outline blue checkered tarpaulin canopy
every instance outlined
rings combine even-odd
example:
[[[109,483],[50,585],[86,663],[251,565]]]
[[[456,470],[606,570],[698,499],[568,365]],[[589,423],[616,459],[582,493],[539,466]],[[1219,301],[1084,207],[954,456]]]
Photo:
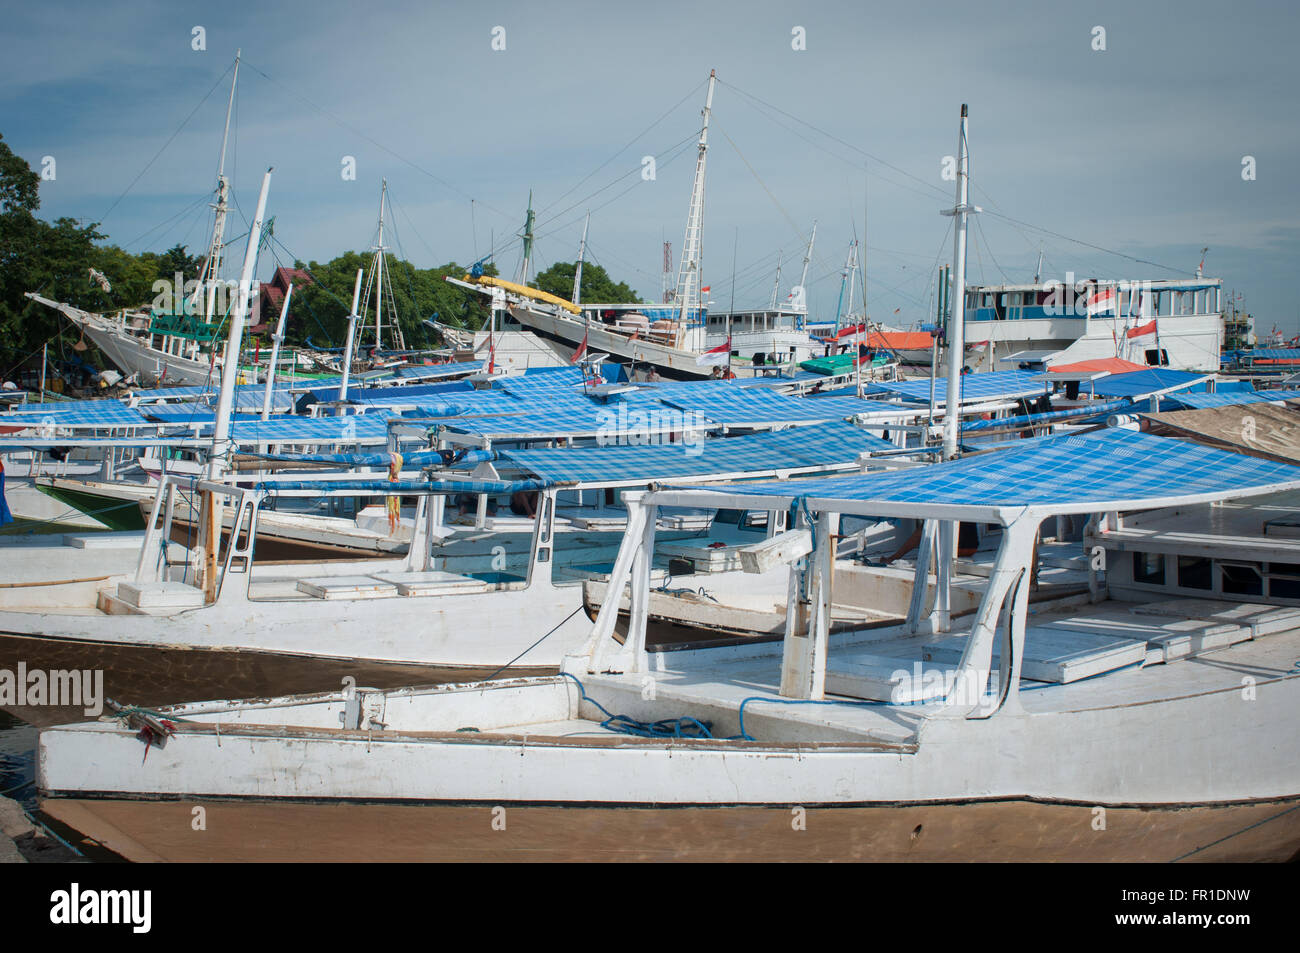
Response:
[[[551,484],[569,482],[607,482],[666,480],[694,477],[809,470],[853,465],[860,454],[894,446],[851,425],[835,422],[800,428],[733,437],[703,439],[687,443],[666,443],[644,446],[615,445],[569,449],[516,450],[502,451],[501,458]]]
[[[1272,391],[1244,391],[1205,393],[1180,393],[1161,396],[1159,400],[1161,410],[1186,409],[1201,409],[1242,404],[1270,402],[1277,403],[1294,400],[1300,400],[1300,391],[1290,390],[1276,390]]]
[[[231,424],[232,441],[240,445],[289,443],[296,444],[385,444],[388,438],[387,422],[391,415],[380,411],[365,414],[319,418],[281,417],[263,421],[256,417],[236,417]]]
[[[1208,498],[1220,498],[1300,488],[1300,467],[1228,452],[1193,443],[1128,430],[1108,429],[1085,434],[1043,438],[1015,447],[924,467],[840,477],[737,484],[707,489],[743,496],[774,497],[789,502],[803,497],[813,510],[843,509],[845,503],[883,505],[886,511],[905,516],[911,504],[919,508],[975,508],[1013,518],[1019,508],[1036,507],[1048,513],[1080,513],[1159,506]],[[853,511],[870,512],[868,506],[854,505]]]
[[[1300,348],[1261,348],[1240,352],[1240,356],[1248,360],[1266,360],[1292,362],[1300,362]]]
[[[1113,398],[1145,396],[1164,389],[1189,387],[1203,381],[1206,375],[1164,368],[1152,368],[1150,369],[1109,375],[1092,382],[1091,390],[1096,396]]]
[[[698,413],[715,422],[729,426],[756,427],[795,423],[808,423],[843,419],[854,413],[865,413],[878,406],[880,402],[859,401],[855,398],[813,399],[782,395],[761,387],[702,388],[680,387],[660,396],[663,401],[681,409]],[[851,408],[844,404],[846,400],[854,403]]]
[[[994,400],[1003,400],[1038,395],[1046,392],[1046,386],[1035,372],[1016,370],[965,374],[961,379],[961,399],[963,404]],[[923,379],[897,382],[872,382],[869,394],[897,396],[909,401],[929,404],[931,380]],[[936,405],[945,405],[947,400],[947,378],[939,378],[933,381]]]
[[[0,425],[20,426],[24,425],[37,426],[46,419],[55,426],[70,428],[112,428],[149,426],[149,422],[137,411],[126,407],[117,400],[88,400],[22,405],[12,413],[0,414]]]

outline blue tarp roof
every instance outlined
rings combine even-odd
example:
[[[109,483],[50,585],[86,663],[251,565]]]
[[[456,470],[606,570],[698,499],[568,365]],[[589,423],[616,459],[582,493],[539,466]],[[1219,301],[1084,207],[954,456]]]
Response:
[[[733,426],[759,426],[777,423],[793,423],[835,420],[847,417],[851,411],[842,410],[838,402],[833,404],[828,400],[815,400],[778,394],[766,388],[747,387],[745,388],[692,390],[687,388],[676,389],[662,396],[663,401],[684,410],[696,412],[718,423]],[[869,402],[849,398],[856,406],[861,405],[859,412],[866,412],[871,409]]]
[[[1191,386],[1201,381],[1206,375],[1164,368],[1152,368],[1152,369],[1109,375],[1092,382],[1091,391],[1098,396],[1117,398],[1122,397],[1136,397],[1173,387]]]
[[[1227,452],[1193,443],[1128,430],[1108,429],[1085,434],[1042,438],[1015,447],[924,467],[840,477],[737,484],[707,489],[741,495],[793,499],[805,497],[811,509],[833,509],[846,502],[885,503],[892,512],[906,512],[910,503],[925,507],[984,508],[1014,519],[1008,511],[1034,505],[1058,513],[1137,508],[1209,496],[1227,496],[1300,487],[1300,467]]]
[[[1159,400],[1161,410],[1188,409],[1201,409],[1241,404],[1269,402],[1280,403],[1289,400],[1300,400],[1300,391],[1238,391],[1207,393],[1181,393],[1162,396]]]
[[[1238,352],[1242,358],[1250,360],[1269,360],[1300,361],[1300,348],[1261,348]]]
[[[149,426],[148,422],[138,411],[126,407],[117,400],[86,400],[22,405],[10,413],[0,414],[0,424],[15,425],[37,425],[46,418],[55,426],[73,428],[109,428],[139,426]]]
[[[1046,392],[1046,385],[1034,371],[1009,370],[986,373],[972,373],[961,376],[961,398],[963,403],[1034,396]],[[868,391],[872,394],[885,394],[899,396],[914,402],[929,403],[931,380],[924,379],[898,382],[873,382]],[[934,381],[935,400],[940,406],[947,403],[947,378],[939,378]]]
[[[834,422],[793,429],[733,437],[703,439],[697,442],[632,446],[621,445],[566,449],[512,450],[502,452],[500,456],[549,483],[578,481],[599,482],[668,480],[697,476],[823,468],[854,463],[861,453],[895,447],[849,424]]]

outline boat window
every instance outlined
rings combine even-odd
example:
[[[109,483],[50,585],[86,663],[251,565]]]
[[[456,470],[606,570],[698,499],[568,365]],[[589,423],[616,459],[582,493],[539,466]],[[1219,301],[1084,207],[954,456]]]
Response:
[[[1168,366],[1169,360],[1167,350],[1163,348],[1150,348],[1145,350],[1146,363],[1150,366]]]
[[[1269,581],[1269,598],[1278,598],[1300,600],[1300,564],[1270,563],[1268,567]]]
[[[1178,586],[1184,588],[1203,590],[1209,590],[1213,589],[1212,566],[1212,560],[1206,557],[1179,556],[1177,564]]]
[[[1165,571],[1164,556],[1160,554],[1133,552],[1133,576],[1134,582],[1160,586],[1165,585]]]
[[[1229,594],[1263,596],[1263,581],[1258,565],[1220,564],[1222,592]]]
[[[733,509],[719,509],[714,518],[714,523],[729,524],[735,525],[740,522],[742,511]]]

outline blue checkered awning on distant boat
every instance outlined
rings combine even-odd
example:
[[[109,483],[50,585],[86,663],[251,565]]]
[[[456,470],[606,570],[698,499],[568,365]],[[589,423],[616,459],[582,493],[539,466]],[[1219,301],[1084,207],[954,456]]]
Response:
[[[963,404],[994,400],[1003,400],[1038,395],[1046,392],[1047,387],[1036,372],[1009,370],[996,372],[964,374],[961,378],[961,399]],[[929,404],[931,380],[925,379],[895,382],[872,382],[868,392],[873,395],[892,395],[914,402]],[[938,378],[933,381],[936,405],[945,405],[947,400],[947,378]]]

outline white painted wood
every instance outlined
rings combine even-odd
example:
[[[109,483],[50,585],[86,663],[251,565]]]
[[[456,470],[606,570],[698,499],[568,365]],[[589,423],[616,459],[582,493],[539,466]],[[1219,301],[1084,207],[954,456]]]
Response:
[[[813,549],[812,533],[806,529],[786,531],[754,545],[739,548],[738,552],[742,570],[747,573],[756,574],[767,572],[784,563],[789,563],[808,555]]]
[[[168,609],[195,608],[203,605],[204,595],[202,590],[179,582],[160,581],[158,582],[143,582],[121,583],[118,587],[118,597],[130,605],[144,609]]]

